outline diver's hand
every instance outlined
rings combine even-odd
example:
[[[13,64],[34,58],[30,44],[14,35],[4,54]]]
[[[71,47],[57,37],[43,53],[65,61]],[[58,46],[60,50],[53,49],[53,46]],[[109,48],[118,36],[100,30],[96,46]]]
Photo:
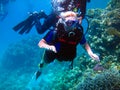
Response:
[[[57,53],[55,46],[51,45],[46,45],[45,48],[54,52]]]
[[[56,53],[57,53],[57,51],[54,45],[48,45],[46,41],[43,39],[39,41],[38,45],[40,48],[44,48],[52,51]]]
[[[90,55],[90,57],[98,62],[100,62],[99,56],[93,53],[88,54]]]
[[[48,49],[56,53],[57,53],[55,46],[52,45],[48,47]]]

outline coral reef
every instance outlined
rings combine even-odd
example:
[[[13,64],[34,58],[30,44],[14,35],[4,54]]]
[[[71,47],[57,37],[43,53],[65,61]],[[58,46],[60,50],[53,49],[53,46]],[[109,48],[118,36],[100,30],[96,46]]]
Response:
[[[90,25],[87,38],[93,50],[94,52],[94,50],[100,54],[100,58],[101,62],[99,64],[90,58],[85,54],[84,53],[76,58],[74,61],[74,67],[72,70],[68,69],[69,68],[65,69],[66,64],[59,65],[58,63],[53,63],[46,67],[39,82],[38,86],[36,86],[32,89],[31,90],[80,90],[119,90],[120,88],[120,25],[120,0],[111,0],[106,8],[107,9],[92,9],[87,12],[89,16],[94,18],[89,18],[89,25]],[[0,85],[0,90],[25,90],[26,87],[37,68],[36,65],[39,63],[40,57],[43,52],[43,50],[38,48],[37,44],[39,40],[39,36],[32,36],[10,45],[6,51],[1,62],[2,68],[0,74],[1,82],[5,82]]]
[[[120,48],[120,38],[119,40],[120,34],[120,10],[119,12],[120,8],[120,1],[118,0],[111,0],[105,10],[95,9],[95,10],[93,9],[88,11],[88,15],[92,16],[94,18],[89,18],[90,25],[88,35],[88,39],[91,44],[91,45],[95,51],[99,52],[102,57],[100,58],[102,58],[107,55],[115,55],[119,57],[120,50],[119,46]],[[97,11],[97,15],[96,13]],[[119,61],[119,58],[118,59]]]
[[[95,51],[99,52],[101,57],[101,64],[104,68],[104,70],[98,74],[98,73],[90,71],[93,73],[93,76],[89,76],[82,82],[78,85],[77,90],[119,90],[120,88],[120,72],[119,74],[120,68],[119,66],[120,62],[120,56],[119,58],[120,52],[120,25],[120,1],[118,0],[111,0],[105,10],[97,9],[93,9],[88,11],[88,15],[89,15],[94,18],[89,18],[90,25],[88,35],[88,39],[91,44],[91,45]],[[91,69],[90,63],[91,64],[92,64],[91,62],[87,65],[90,65],[85,69],[84,73],[87,73],[88,67]],[[113,69],[114,67],[114,71]]]
[[[106,32],[111,35],[112,35],[120,37],[120,32],[116,29],[112,27],[111,27],[109,28],[108,28]]]
[[[95,76],[94,78],[90,77],[86,78],[84,82],[80,84],[77,88],[77,90],[119,90],[120,88],[120,73],[115,69],[110,69],[112,70],[107,70],[103,72],[102,73]]]
[[[5,53],[1,62],[3,67],[4,68],[9,69],[13,69],[11,70],[19,68],[22,66],[32,66],[37,63],[38,63],[39,59],[40,60],[39,56],[41,52],[40,51],[37,45],[39,40],[39,39],[38,37],[33,35],[34,36],[29,37],[24,40],[24,39],[18,42],[11,44],[10,44]]]

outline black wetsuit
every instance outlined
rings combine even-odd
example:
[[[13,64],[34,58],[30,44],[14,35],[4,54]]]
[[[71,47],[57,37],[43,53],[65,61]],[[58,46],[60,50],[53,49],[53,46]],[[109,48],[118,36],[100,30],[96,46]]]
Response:
[[[83,35],[83,34],[80,29],[76,28],[73,32],[75,33],[75,35],[71,35],[71,37],[68,32],[64,33],[65,32],[61,33],[57,33],[59,32],[57,30],[53,30],[49,31],[43,39],[48,43],[46,44],[53,45],[56,47],[57,53],[52,52],[54,51],[47,50],[45,51],[44,58],[45,63],[49,63],[53,61],[55,59],[59,60],[60,61],[72,61],[76,56],[76,47],[79,43],[81,44],[85,44],[86,40],[84,36]]]

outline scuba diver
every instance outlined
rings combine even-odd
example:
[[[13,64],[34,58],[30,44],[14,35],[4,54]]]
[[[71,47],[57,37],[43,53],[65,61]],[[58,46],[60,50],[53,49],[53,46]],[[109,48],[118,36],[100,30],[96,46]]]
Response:
[[[54,59],[57,59],[59,61],[71,61],[70,69],[71,68],[73,68],[73,61],[76,56],[76,46],[79,44],[83,45],[86,50],[87,51],[89,56],[93,59],[99,61],[99,56],[98,56],[92,52],[92,51],[88,43],[87,42],[83,33],[83,29],[81,25],[79,23],[79,18],[76,13],[71,11],[66,11],[68,12],[62,12],[60,15],[60,17],[57,23],[56,28],[55,30],[51,30],[39,41],[38,45],[40,48],[44,48],[45,50],[45,52],[41,61],[40,62],[39,66],[39,70],[35,73],[36,79],[37,80],[39,76],[40,76],[42,72],[42,67],[43,69],[44,65],[48,64],[54,61]]]
[[[38,33],[39,34],[43,34],[44,32],[52,27],[54,28],[55,27],[57,22],[59,18],[59,14],[62,12],[67,11],[72,11],[76,12],[79,17],[80,17],[79,20],[80,25],[82,20],[85,16],[86,10],[86,3],[91,1],[89,0],[53,0],[51,1],[52,7],[52,11],[50,15],[46,15],[44,12],[44,11],[30,13],[30,16],[25,20],[21,22],[15,26],[13,28],[14,31],[18,31],[19,33],[20,34],[29,33],[32,27],[35,25],[36,29]],[[43,18],[44,18],[44,20],[43,24],[40,23],[40,19]]]

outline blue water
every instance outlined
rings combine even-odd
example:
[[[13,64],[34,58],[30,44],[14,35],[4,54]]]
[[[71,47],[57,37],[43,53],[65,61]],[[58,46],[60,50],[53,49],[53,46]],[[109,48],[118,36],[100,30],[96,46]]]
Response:
[[[6,11],[8,11],[8,15],[6,16],[4,20],[0,21],[0,43],[1,41],[0,46],[0,59],[2,58],[3,54],[10,44],[18,41],[22,39],[37,33],[35,29],[35,28],[34,26],[29,34],[20,35],[16,32],[12,30],[12,27],[19,23],[21,21],[28,17],[28,12],[30,12],[44,10],[48,15],[51,11],[51,7],[50,0],[17,0],[13,1],[11,0],[12,2],[7,3],[5,7]],[[111,0],[91,0],[91,2],[87,4],[87,9],[91,9],[100,8],[104,9],[107,5],[107,3]],[[83,23],[85,29],[87,27],[86,24],[86,22]],[[39,35],[42,36],[44,35]]]
[[[8,46],[9,44],[19,40],[19,39],[24,38],[24,36],[26,37],[27,35],[23,35],[23,36],[18,34],[12,30],[12,27],[21,21],[28,17],[28,12],[38,11],[42,9],[46,10],[45,11],[45,12],[49,12],[50,10],[50,2],[47,2],[50,0],[44,0],[44,2],[43,2],[40,0],[17,0],[14,2],[10,2],[7,4],[6,5],[5,9],[6,8],[8,12],[8,13],[7,17],[2,21],[0,21],[0,39],[1,43],[0,48],[0,56],[1,56]],[[48,3],[43,3],[46,2]]]
[[[4,51],[5,51],[9,44],[19,40],[19,39],[24,38],[29,35],[33,34],[34,32],[36,35],[36,30],[32,30],[32,32],[27,35],[20,35],[12,30],[12,27],[18,23],[23,20],[28,16],[27,12],[29,12],[38,11],[42,9],[43,10],[48,13],[50,13],[51,9],[51,7],[50,0],[17,0],[13,2],[8,2],[10,3],[6,4],[5,8],[7,12],[8,10],[8,14],[6,18],[2,21],[0,21],[0,42],[1,40],[0,47],[0,55],[1,57]],[[88,3],[87,8],[87,9],[96,8],[105,8],[109,0],[91,0],[91,3]]]

